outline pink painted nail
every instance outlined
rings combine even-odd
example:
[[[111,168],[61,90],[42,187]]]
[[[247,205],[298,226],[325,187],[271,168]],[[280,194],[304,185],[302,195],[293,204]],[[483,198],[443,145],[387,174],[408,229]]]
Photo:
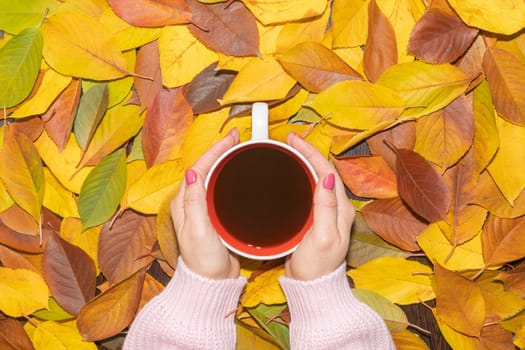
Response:
[[[192,169],[187,169],[186,173],[185,174],[185,180],[187,185],[190,185],[195,183],[197,179],[197,173]]]
[[[335,186],[335,175],[332,173],[330,173],[324,178],[323,183],[323,187],[328,190],[333,190]]]

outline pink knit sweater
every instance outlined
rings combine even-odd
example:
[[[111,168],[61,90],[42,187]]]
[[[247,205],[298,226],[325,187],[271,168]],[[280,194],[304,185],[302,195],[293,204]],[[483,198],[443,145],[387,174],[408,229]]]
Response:
[[[217,350],[235,349],[236,335],[234,319],[232,311],[236,309],[240,295],[246,282],[245,278],[214,280],[197,275],[188,269],[181,258],[173,277],[162,293],[151,300],[139,313],[131,326],[125,341],[124,350],[204,349]],[[353,296],[345,274],[345,266],[341,265],[338,269],[323,277],[313,281],[299,281],[284,277],[280,279],[281,286],[286,295],[291,317],[290,332],[291,349],[320,350],[320,349],[387,350],[395,349],[391,336],[382,319],[366,305],[360,302]]]

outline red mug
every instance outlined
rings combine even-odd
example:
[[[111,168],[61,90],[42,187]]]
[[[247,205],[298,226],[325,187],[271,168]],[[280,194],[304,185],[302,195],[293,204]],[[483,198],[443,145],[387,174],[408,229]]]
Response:
[[[252,136],[251,140],[237,144],[222,155],[213,165],[206,179],[208,213],[212,223],[224,245],[231,251],[248,258],[260,260],[277,259],[293,252],[311,226],[313,219],[313,196],[318,177],[312,166],[302,154],[287,144],[268,138],[268,105],[264,103],[255,103],[252,108]]]

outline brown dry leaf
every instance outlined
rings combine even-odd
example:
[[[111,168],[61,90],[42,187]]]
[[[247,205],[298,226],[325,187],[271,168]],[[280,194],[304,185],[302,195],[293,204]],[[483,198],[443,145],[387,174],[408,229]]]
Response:
[[[34,142],[39,137],[43,130],[44,126],[41,118],[34,116],[35,117],[30,117],[19,119],[14,123],[10,124],[9,128],[14,132],[25,135],[28,139]]]
[[[13,230],[19,233],[36,236],[39,235],[40,230],[40,226],[30,214],[25,211],[19,206],[17,204],[13,204],[12,206],[5,210],[0,213],[0,219],[4,225]]]
[[[84,306],[79,313],[77,320],[77,327],[84,340],[89,341],[95,341],[111,337],[119,333],[131,323],[137,311],[144,283],[145,274],[145,270],[143,269],[138,271],[123,281],[111,287]]]
[[[430,161],[444,169],[448,168],[456,163],[468,150],[472,143],[474,135],[474,118],[472,104],[472,100],[464,96],[460,96],[450,104],[442,110],[421,118],[417,120],[416,127],[416,142],[414,150]]]
[[[430,222],[438,221],[444,218],[448,211],[450,204],[450,192],[443,179],[423,157],[415,152],[407,149],[397,149],[396,171],[398,184],[398,191],[400,196],[409,206],[414,212]]]
[[[510,122],[521,126],[525,126],[525,91],[522,89],[525,84],[525,63],[521,61],[514,55],[500,48],[489,46],[485,53],[483,61],[483,68],[489,85],[496,109],[501,116],[506,120]]]
[[[525,263],[521,263],[521,264],[514,268],[510,270],[502,272],[498,275],[498,279],[502,281],[504,285],[505,289],[521,297],[521,298],[525,298]]]
[[[364,206],[361,211],[367,224],[375,233],[388,242],[398,247],[408,251],[418,251],[420,248],[415,238],[427,227],[426,223],[416,216],[410,211],[399,197],[376,200]]]
[[[4,245],[0,244],[0,261],[3,266],[8,267],[13,269],[17,269],[21,268],[33,271],[39,273],[41,272],[28,260],[26,256],[23,255],[19,252]]]
[[[377,5],[375,0],[369,2],[368,11],[368,34],[364,52],[363,62],[364,70],[369,80],[373,82],[377,81],[380,75],[390,67],[398,63],[398,52],[395,32],[393,27],[388,18]]]
[[[470,27],[464,24],[458,16],[452,11],[444,8],[438,9],[431,9],[425,12],[425,13],[416,24],[411,34],[408,48],[408,52],[420,59],[430,63],[451,63],[464,54],[476,37],[479,31],[477,28]]]
[[[437,316],[453,329],[470,336],[480,336],[485,318],[485,304],[480,287],[474,282],[452,271],[446,269],[435,262],[434,266],[435,282],[436,304],[436,310]]]
[[[134,77],[134,87],[139,99],[139,103],[142,111],[148,107],[153,99],[162,88],[162,77],[159,59],[158,39],[143,46],[138,50],[135,65],[135,73],[138,75]],[[145,79],[140,77],[150,77],[151,79]]]
[[[81,89],[81,83],[79,79],[73,79],[66,89],[63,91],[53,103],[42,117],[45,129],[50,138],[54,141],[60,151],[64,150],[70,137],[75,115],[79,104]]]
[[[118,219],[113,222],[113,226],[108,223],[103,226],[99,239],[99,254],[98,256],[100,268],[111,285],[115,284],[127,278],[133,273],[150,265],[153,260],[151,253],[153,245],[155,241],[155,217],[142,215],[127,209]]]
[[[53,296],[60,305],[68,312],[74,315],[78,315],[82,307],[95,296],[96,282],[96,274],[94,262],[84,251],[76,246],[69,243],[61,238],[58,234],[52,233],[49,237],[43,256],[43,269],[45,281],[48,285]]]
[[[168,160],[173,160],[177,158],[187,130],[193,121],[193,112],[191,107],[182,93],[182,88],[177,88],[173,89],[161,89],[153,99],[147,111],[142,130],[142,148],[147,165],[150,167]]]
[[[496,266],[519,259],[525,255],[525,240],[522,238],[525,233],[525,216],[514,219],[503,219],[490,215],[487,220],[483,229],[481,239],[482,237],[483,256],[485,263],[489,266]]]
[[[415,143],[416,129],[415,127],[416,123],[412,121],[399,124],[393,127],[378,133],[370,137],[366,140],[368,147],[373,155],[380,156],[387,162],[392,169],[395,169],[396,159],[396,154],[389,145],[393,145],[397,148],[413,149]]]
[[[161,27],[167,25],[186,23],[190,22],[192,17],[191,12],[185,1],[181,0],[107,0],[115,13],[129,24],[140,27]]]
[[[191,82],[184,86],[183,91],[184,96],[190,104],[194,114],[207,113],[218,110],[221,106],[218,101],[228,89],[236,74],[235,72],[223,70],[217,70],[218,63],[216,61],[196,75]]]
[[[378,156],[356,157],[336,157],[332,156],[331,158],[344,183],[350,190],[354,194],[361,197],[370,198],[390,198],[398,196],[397,189],[397,180],[395,174],[382,157]]]
[[[191,33],[210,49],[231,56],[261,56],[259,49],[259,33],[257,27],[255,18],[242,2],[231,2],[226,7],[223,3],[211,4],[205,4],[195,0],[187,0],[188,4],[191,10],[193,18],[192,21],[193,25],[189,26]]]
[[[483,327],[482,332],[480,338],[480,350],[514,350],[515,348],[513,341],[513,336],[511,332],[507,331],[499,324]]]
[[[30,350],[34,349],[33,345],[30,339],[25,331],[21,322],[17,320],[11,318],[7,318],[0,314],[0,348],[6,350]]]
[[[289,50],[281,54],[276,55],[278,61],[282,65],[286,72],[299,82],[304,88],[312,92],[318,93],[326,89],[335,83],[346,80],[363,79],[360,75],[331,50],[319,43],[313,42],[304,42],[293,47]]]

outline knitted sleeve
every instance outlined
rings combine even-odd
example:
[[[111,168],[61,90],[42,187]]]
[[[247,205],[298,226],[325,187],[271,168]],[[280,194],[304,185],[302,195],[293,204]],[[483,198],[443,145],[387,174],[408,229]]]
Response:
[[[345,272],[345,264],[333,272],[314,281],[300,281],[284,277],[280,277],[280,284],[287,298],[291,318],[290,329],[290,341],[292,350],[314,349],[319,350],[325,349],[380,350],[388,350],[395,349],[392,338],[382,318],[366,305],[355,298],[351,291]]]
[[[239,298],[246,281],[243,276],[236,279],[213,280],[196,274],[189,270],[180,257],[173,277],[164,290],[144,306],[133,322],[126,337],[123,350],[139,350],[152,349],[156,350],[173,349],[226,349],[230,350],[235,348],[236,334],[233,311],[237,307]]]

